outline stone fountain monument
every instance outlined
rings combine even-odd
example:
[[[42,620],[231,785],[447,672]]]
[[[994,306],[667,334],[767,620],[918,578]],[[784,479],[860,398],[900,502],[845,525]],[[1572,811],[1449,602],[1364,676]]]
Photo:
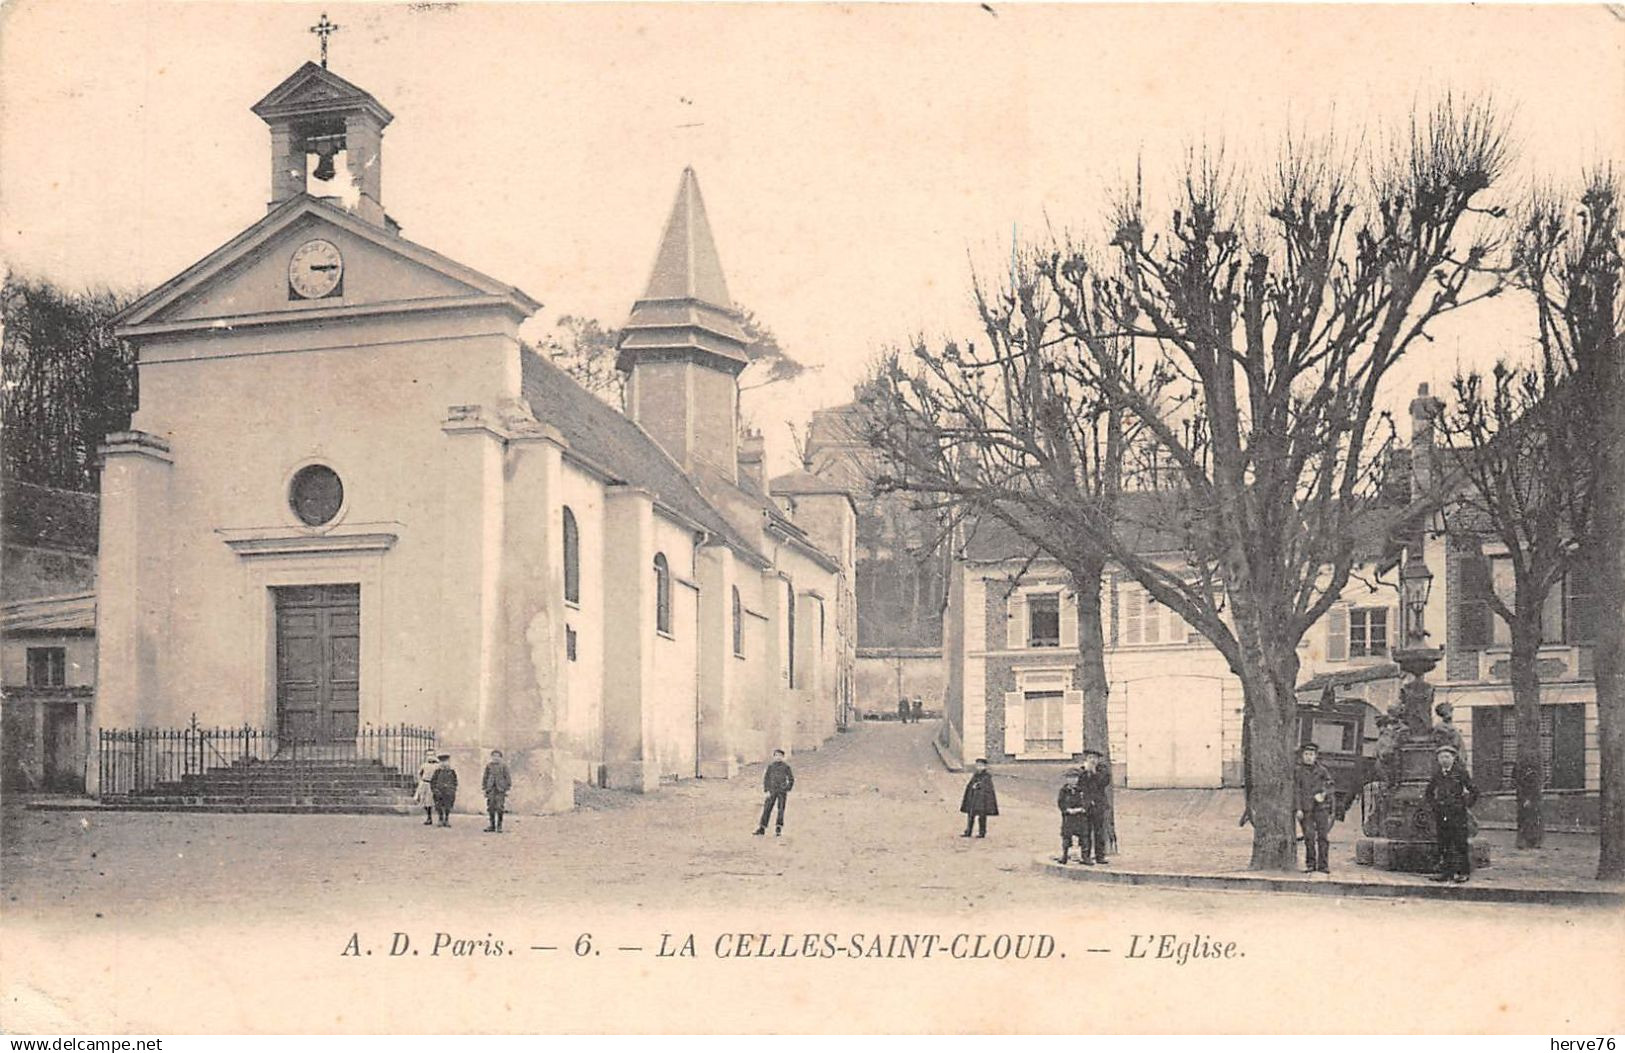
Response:
[[[1437,747],[1447,743],[1460,749],[1460,735],[1453,727],[1434,724],[1434,687],[1425,679],[1444,655],[1441,649],[1422,646],[1427,636],[1421,623],[1433,576],[1421,558],[1408,549],[1401,575],[1401,646],[1392,655],[1407,679],[1401,684],[1398,701],[1379,719],[1378,762],[1374,796],[1368,796],[1363,823],[1363,837],[1356,841],[1356,863],[1412,873],[1437,871],[1440,861],[1434,818],[1423,797],[1435,767]],[[1488,846],[1476,840],[1469,843],[1474,868],[1490,865]],[[1467,757],[1458,755],[1458,762],[1465,764]]]

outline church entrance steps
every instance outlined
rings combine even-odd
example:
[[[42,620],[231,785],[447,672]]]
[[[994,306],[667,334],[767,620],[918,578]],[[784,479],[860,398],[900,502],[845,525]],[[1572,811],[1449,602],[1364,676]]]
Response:
[[[101,801],[104,807],[146,811],[287,812],[398,814],[414,811],[415,776],[408,772],[434,743],[434,730],[403,725],[362,729],[353,740],[321,741],[290,740],[266,729],[200,727],[195,720],[185,729],[104,730],[100,736]]]

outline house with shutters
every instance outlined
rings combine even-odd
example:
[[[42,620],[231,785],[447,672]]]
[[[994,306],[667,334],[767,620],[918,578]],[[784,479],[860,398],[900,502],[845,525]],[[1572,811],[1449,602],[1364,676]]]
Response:
[[[1063,761],[1077,757],[1085,746],[1080,642],[1073,585],[1061,567],[997,524],[983,521],[964,533],[950,575],[944,642],[947,688],[942,742],[946,753],[965,762],[983,755],[995,763]],[[1215,646],[1120,568],[1108,564],[1102,587],[1104,661],[1109,688],[1107,744],[1117,782],[1131,788],[1242,786],[1243,685]],[[1396,548],[1393,527],[1420,514],[1405,490],[1387,497],[1360,526],[1354,572],[1339,600],[1299,644],[1307,701],[1317,701],[1326,677],[1337,682],[1343,695],[1366,693],[1377,710],[1398,690],[1397,669],[1387,657],[1397,628]],[[1121,512],[1141,556],[1177,574],[1186,564],[1184,535],[1154,495],[1126,494]],[[1338,739],[1334,747],[1360,753],[1368,743]],[[1342,724],[1325,730],[1343,735]]]
[[[294,753],[339,759],[397,728],[417,746],[429,735],[468,779],[501,747],[515,776],[510,808],[534,812],[570,809],[577,783],[646,792],[671,779],[730,776],[776,749],[811,750],[832,735],[850,702],[852,502],[837,491],[763,479],[761,450],[740,448],[737,377],[749,360],[695,173],[685,169],[647,281],[624,326],[616,365],[628,375],[624,410],[602,403],[522,342],[518,329],[541,305],[523,292],[409,240],[382,203],[383,133],[394,117],[372,94],[309,62],[251,108],[269,128],[271,197],[266,213],[236,237],[131,305],[117,322],[138,353],[142,402],[129,431],[107,438],[100,519],[96,724],[113,735],[91,779],[143,770],[140,753],[159,733],[198,725],[247,729],[240,740],[267,764]],[[413,771],[420,750],[390,755]]]
[[[982,523],[968,532],[951,575],[944,636],[948,684],[942,744],[946,753],[964,762],[980,757],[999,763],[1075,759],[1084,749],[1084,698],[1076,597],[1065,571],[1002,531]],[[1108,750],[1116,783],[1133,788],[1241,786],[1241,683],[1217,648],[1121,569],[1108,565],[1102,585],[1102,615],[1108,687]],[[1375,532],[1366,543],[1372,554],[1331,614],[1310,630],[1300,649],[1305,676],[1334,671],[1348,675],[1375,668],[1396,687],[1388,657],[1388,628],[1396,617],[1397,595],[1387,588],[1371,592],[1366,582],[1381,572],[1383,535]],[[1141,532],[1143,555],[1176,571],[1183,563],[1178,535],[1149,526]]]

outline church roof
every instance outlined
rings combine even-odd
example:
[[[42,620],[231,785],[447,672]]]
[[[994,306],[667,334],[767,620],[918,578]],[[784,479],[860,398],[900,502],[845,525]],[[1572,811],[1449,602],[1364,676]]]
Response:
[[[685,168],[644,295],[634,305],[625,326],[617,366],[626,370],[641,353],[695,353],[721,358],[741,369],[749,362],[743,346],[749,341],[735,314],[695,173],[692,168]]]
[[[626,484],[649,492],[657,503],[724,540],[737,551],[761,563],[766,560],[701,493],[696,484],[657,442],[632,420],[585,390],[564,372],[533,351],[521,351],[522,393],[537,419],[558,429],[573,453],[608,474],[613,482]]]
[[[252,112],[269,122],[288,117],[362,110],[370,111],[378,120],[380,127],[388,125],[394,116],[372,95],[314,62],[308,61],[251,108]]]

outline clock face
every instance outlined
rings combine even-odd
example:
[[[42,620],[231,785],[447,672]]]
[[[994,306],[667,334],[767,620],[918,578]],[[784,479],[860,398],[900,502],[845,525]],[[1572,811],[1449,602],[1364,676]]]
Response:
[[[342,257],[337,247],[327,240],[313,239],[297,248],[290,259],[288,275],[291,292],[295,298],[318,299],[333,295],[340,285],[343,272]]]

